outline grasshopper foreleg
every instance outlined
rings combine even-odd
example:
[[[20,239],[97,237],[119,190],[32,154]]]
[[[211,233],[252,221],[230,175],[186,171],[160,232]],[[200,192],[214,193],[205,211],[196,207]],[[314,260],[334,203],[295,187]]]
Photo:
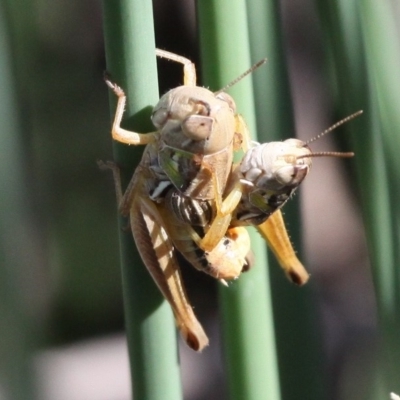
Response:
[[[223,201],[219,195],[216,196],[216,206],[217,214],[205,235],[198,244],[200,248],[206,251],[211,251],[224,236],[226,231],[227,231],[231,221],[233,212],[237,206],[242,196],[241,184],[238,180],[228,195]],[[213,177],[214,183],[216,186],[217,182],[214,174]],[[216,190],[215,193],[221,193]]]
[[[160,49],[156,49],[156,55],[161,58],[164,58],[183,64],[184,68],[184,86],[191,86],[196,87],[196,71],[194,63],[188,59],[182,56]]]
[[[112,135],[113,139],[119,142],[131,145],[145,145],[155,141],[157,137],[157,132],[152,132],[144,134],[126,130],[120,127],[126,103],[126,96],[122,88],[117,85],[106,78],[105,82],[118,98],[118,101],[113,123],[112,128]]]
[[[235,171],[232,171],[233,183],[229,189],[227,196],[223,199],[222,194],[225,188],[221,188],[215,172],[210,174],[212,177],[215,196],[216,216],[206,233],[200,242],[196,242],[200,248],[206,251],[211,251],[223,237],[228,229],[232,218],[232,214],[240,202],[242,195],[242,184]],[[250,146],[250,134],[246,124],[242,116],[238,114],[235,117],[235,137],[240,137],[241,139],[240,147],[246,152]]]

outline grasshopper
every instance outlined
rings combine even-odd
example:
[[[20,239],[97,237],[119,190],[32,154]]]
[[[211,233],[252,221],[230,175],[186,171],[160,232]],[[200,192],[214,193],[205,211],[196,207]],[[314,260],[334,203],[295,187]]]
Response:
[[[207,234],[201,236],[186,224],[186,230],[188,234],[202,250],[207,251],[210,259],[215,248],[222,248],[227,239],[224,235],[228,228],[231,216],[231,211],[241,198],[238,192],[234,200],[230,195],[223,204],[221,197],[231,170],[233,154],[240,146],[240,131],[244,129],[244,123],[240,116],[235,113],[235,102],[228,94],[221,92],[214,93],[204,88],[195,86],[196,76],[194,64],[180,56],[160,50],[156,50],[157,55],[182,63],[184,67],[184,85],[171,90],[161,97],[152,114],[152,120],[158,131],[145,134],[141,134],[127,131],[120,127],[126,97],[122,89],[107,80],[108,85],[118,97],[118,103],[112,130],[112,135],[115,140],[129,144],[153,144],[153,152],[147,151],[141,163],[154,172],[152,181],[148,184],[145,196],[160,204],[160,213],[165,194],[171,186],[175,187],[183,196],[203,202],[210,201],[211,207],[209,211],[216,215],[211,226],[206,228]],[[193,257],[186,257],[195,267],[206,272],[219,279],[232,279],[238,277],[243,267],[239,260],[244,260],[244,257],[233,257],[226,269],[230,271],[225,274],[223,265],[217,268],[203,268],[203,263],[197,263]],[[170,220],[173,227],[188,221]],[[177,245],[184,256],[189,253],[183,249],[189,247]],[[229,204],[230,209],[224,211],[224,204]],[[236,252],[238,252],[238,246],[231,242]],[[170,229],[172,237],[175,230]],[[243,229],[242,235],[248,235]]]
[[[361,110],[339,121],[320,134],[306,142],[293,138],[280,142],[258,143],[253,141],[253,146],[247,151],[236,171],[236,176],[243,184],[241,201],[235,211],[236,224],[240,221],[244,221],[248,224],[258,226],[268,219],[270,215],[283,206],[308,174],[312,164],[312,158],[318,157],[329,156],[346,158],[355,156],[353,152],[313,152],[308,145],[352,119],[362,114]]]
[[[289,279],[300,286],[308,280],[308,275],[302,267],[292,268],[298,261],[285,243],[289,240],[281,214],[277,212],[290,198],[309,172],[312,164],[312,158],[327,156],[347,158],[355,155],[351,152],[313,152],[308,145],[332,131],[341,125],[362,114],[361,110],[339,121],[315,137],[305,142],[293,138],[280,142],[258,143],[246,144],[247,151],[239,164],[234,169],[228,187],[233,186],[238,187],[238,181],[242,184],[239,189],[242,195],[240,202],[232,214],[231,227],[247,226],[249,225],[256,226],[259,232],[269,245]]]
[[[215,92],[196,86],[196,73],[194,64],[185,58],[162,50],[156,50],[157,55],[184,64],[184,85],[171,90],[161,97],[152,114],[152,120],[157,130],[146,134],[127,131],[120,126],[126,100],[123,90],[109,80],[105,82],[119,98],[112,129],[112,139],[128,144],[146,145],[142,159],[124,193],[121,188],[118,168],[111,163],[101,165],[113,170],[120,213],[129,217],[133,235],[142,259],[159,288],[172,307],[176,323],[188,345],[199,352],[208,344],[208,339],[192,310],[182,283],[179,266],[175,254],[176,249],[195,267],[222,281],[236,278],[250,266],[250,239],[243,225],[256,225],[269,244],[289,278],[295,283],[301,285],[308,281],[308,274],[296,256],[289,239],[279,209],[305,177],[311,164],[309,151],[306,147],[290,159],[293,163],[304,164],[308,168],[299,168],[298,180],[283,182],[287,187],[274,203],[269,187],[266,195],[261,181],[256,179],[253,168],[247,168],[257,145],[252,147],[244,120],[236,113],[235,101],[223,91]],[[241,147],[247,152],[240,165],[233,168],[232,162],[233,152]],[[271,169],[274,165],[266,164],[261,156],[261,167]],[[238,77],[235,82],[255,68]],[[279,179],[279,174],[268,180]],[[270,211],[266,213],[266,204]]]
[[[147,145],[140,162],[125,192],[122,192],[118,168],[111,163],[100,165],[113,170],[119,208],[122,215],[129,216],[133,235],[141,257],[160,290],[171,305],[177,325],[188,345],[199,352],[208,344],[208,339],[196,318],[185,293],[175,252],[176,248],[196,267],[219,279],[230,279],[238,277],[245,263],[246,255],[250,250],[250,241],[244,228],[234,228],[227,234],[227,230],[231,217],[230,212],[221,213],[219,207],[223,208],[222,194],[231,170],[233,151],[240,147],[240,136],[241,118],[235,114],[235,104],[232,98],[224,92],[217,93],[195,86],[196,76],[194,65],[188,59],[157,49],[157,55],[182,63],[184,67],[184,85],[169,91],[163,96],[153,110],[152,120],[158,131],[142,134],[125,130],[120,126],[126,100],[123,90],[108,80],[105,81],[118,97],[117,107],[112,129],[113,139],[127,144]],[[196,245],[204,240],[173,207],[173,199],[196,200],[200,205],[194,213],[185,215],[192,222],[202,209],[218,216],[207,216],[204,221],[218,220],[220,225],[224,224],[223,233],[208,253]],[[172,201],[165,201],[168,193]],[[231,255],[230,259],[226,257],[227,250]]]

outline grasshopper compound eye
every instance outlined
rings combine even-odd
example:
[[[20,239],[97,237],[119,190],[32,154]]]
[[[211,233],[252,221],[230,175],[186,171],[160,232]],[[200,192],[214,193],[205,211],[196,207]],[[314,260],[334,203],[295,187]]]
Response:
[[[151,119],[153,124],[157,129],[161,129],[166,123],[169,117],[169,113],[168,108],[164,107],[155,107],[152,114]]]
[[[282,187],[298,187],[307,175],[309,171],[308,165],[288,165],[278,168],[275,172],[275,179],[278,184]]]

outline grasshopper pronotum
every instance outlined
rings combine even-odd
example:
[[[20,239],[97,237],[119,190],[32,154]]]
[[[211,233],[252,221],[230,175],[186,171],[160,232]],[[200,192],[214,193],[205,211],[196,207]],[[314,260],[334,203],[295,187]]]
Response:
[[[127,131],[120,127],[126,98],[122,89],[107,79],[106,83],[119,98],[112,129],[113,139],[127,144],[147,145],[141,161],[123,195],[121,188],[118,168],[111,164],[106,165],[113,170],[120,212],[130,216],[132,232],[141,257],[160,290],[171,305],[177,325],[189,346],[198,352],[208,344],[208,340],[189,303],[183,286],[178,263],[174,251],[178,250],[193,266],[222,281],[237,278],[243,270],[248,269],[249,237],[242,225],[256,225],[269,244],[289,278],[295,283],[301,285],[308,281],[308,274],[296,256],[289,239],[279,209],[307,174],[313,155],[304,142],[294,154],[290,145],[289,155],[278,151],[275,163],[267,163],[272,157],[258,156],[264,150],[257,146],[250,148],[250,141],[244,121],[236,113],[234,100],[223,91],[215,92],[196,86],[196,73],[194,64],[185,58],[162,50],[156,50],[156,55],[184,64],[184,85],[171,90],[163,95],[153,111],[152,120],[158,131],[145,134]],[[240,165],[232,169],[233,152],[241,147],[247,152]],[[253,171],[258,167],[272,174],[260,177]],[[253,152],[260,161],[256,166],[250,163]],[[296,178],[285,179],[294,168],[297,173]],[[264,185],[279,182],[280,187]]]

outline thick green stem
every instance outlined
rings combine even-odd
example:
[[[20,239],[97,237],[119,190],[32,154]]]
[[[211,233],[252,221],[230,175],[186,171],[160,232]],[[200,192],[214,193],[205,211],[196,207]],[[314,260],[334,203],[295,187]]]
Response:
[[[273,327],[273,316],[270,297],[265,246],[260,237],[252,232],[252,245],[257,261],[254,269],[241,276],[239,280],[227,288],[220,288],[220,295],[223,329],[223,339],[230,394],[230,399],[260,400],[265,399],[280,399],[280,393]],[[216,90],[221,88],[233,79],[249,68],[251,64],[245,0],[203,0],[198,2],[199,22],[202,58],[205,84]],[[239,113],[244,116],[251,132],[255,134],[255,125],[254,104],[252,88],[252,76],[248,76],[229,90],[236,102]],[[261,70],[254,73],[260,74]]]
[[[302,288],[297,288],[287,283],[282,277],[282,273],[275,260],[271,259],[270,277],[273,305],[282,397],[286,400],[295,400],[302,398],[321,400],[324,396],[324,380],[321,335],[317,317],[318,310],[315,306],[313,288],[313,279]],[[247,4],[249,24],[252,62],[267,57],[268,61],[265,69],[253,75],[258,139],[263,142],[285,139],[296,136],[293,115],[293,111],[282,27],[280,4],[279,0],[249,0]],[[298,196],[294,196],[283,209],[285,219],[294,248],[300,252],[299,256],[307,268],[306,260],[302,259],[301,224],[299,209]]]
[[[134,399],[140,400],[174,400],[182,398],[179,371],[179,364],[176,340],[176,333],[170,307],[162,297],[141,261],[137,253],[130,233],[123,229],[126,225],[126,220],[120,220],[120,235],[121,261],[126,328],[132,375]],[[151,0],[103,0],[104,23],[106,50],[107,68],[112,77],[125,91],[128,98],[123,127],[141,132],[153,130],[150,121],[151,110],[158,100],[158,92],[152,6]],[[125,184],[131,176],[134,165],[138,162],[141,150],[129,148],[123,145],[114,143],[115,160],[120,166]],[[114,116],[116,99],[111,93],[111,115]]]

